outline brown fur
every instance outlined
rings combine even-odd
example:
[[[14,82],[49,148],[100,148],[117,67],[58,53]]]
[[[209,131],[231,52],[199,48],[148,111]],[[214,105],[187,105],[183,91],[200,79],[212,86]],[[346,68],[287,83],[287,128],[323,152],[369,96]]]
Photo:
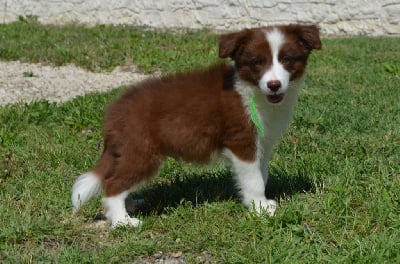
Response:
[[[113,196],[154,175],[166,156],[182,159],[186,161],[206,162],[213,153],[227,148],[243,160],[253,160],[255,151],[254,127],[249,121],[239,95],[235,91],[233,85],[234,72],[231,66],[220,64],[207,70],[161,78],[148,80],[127,92],[109,107],[106,114],[104,124],[104,153],[94,169],[96,175],[101,175],[106,196]]]

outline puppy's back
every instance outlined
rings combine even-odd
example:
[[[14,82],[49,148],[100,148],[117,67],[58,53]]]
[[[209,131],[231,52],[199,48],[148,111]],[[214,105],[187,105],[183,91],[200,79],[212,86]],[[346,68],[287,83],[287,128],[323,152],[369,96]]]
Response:
[[[104,123],[105,141],[114,141],[114,144],[120,145],[129,143],[133,147],[145,147],[146,140],[151,141],[151,145],[157,147],[163,155],[182,158],[191,161],[206,161],[211,153],[222,146],[222,136],[224,132],[225,107],[222,105],[227,93],[231,93],[233,88],[233,72],[230,66],[220,64],[203,71],[199,71],[188,73],[182,73],[161,78],[150,79],[132,87],[109,107],[106,114]]]

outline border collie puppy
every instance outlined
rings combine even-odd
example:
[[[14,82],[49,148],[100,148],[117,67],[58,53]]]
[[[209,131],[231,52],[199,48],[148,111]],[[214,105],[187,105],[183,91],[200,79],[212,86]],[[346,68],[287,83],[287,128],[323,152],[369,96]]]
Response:
[[[125,207],[125,201],[133,187],[157,174],[166,157],[192,162],[207,162],[213,154],[219,153],[227,157],[231,161],[235,179],[243,204],[259,213],[265,212],[273,216],[277,206],[275,200],[268,200],[264,194],[268,176],[268,164],[272,149],[289,124],[299,92],[308,58],[313,49],[321,49],[321,44],[318,27],[311,25],[286,25],[247,29],[234,33],[219,36],[219,58],[232,58],[230,64],[219,64],[205,70],[177,74],[157,79],[150,79],[141,83],[130,89],[117,100],[109,106],[104,119],[104,151],[100,159],[91,171],[79,176],[73,187],[72,194],[73,210],[75,214],[82,205],[99,192],[102,187],[104,191],[103,204],[105,208],[105,214],[113,227],[120,225],[139,226],[140,220],[129,216]]]

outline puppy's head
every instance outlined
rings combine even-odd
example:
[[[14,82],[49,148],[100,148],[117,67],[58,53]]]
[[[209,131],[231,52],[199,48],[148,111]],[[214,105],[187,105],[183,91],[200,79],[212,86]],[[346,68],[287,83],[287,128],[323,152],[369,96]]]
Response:
[[[267,101],[272,104],[278,104],[282,102],[289,87],[290,82],[299,78],[303,75],[307,61],[309,55],[313,49],[321,49],[322,45],[319,35],[319,31],[316,26],[294,25],[279,26],[251,29],[246,29],[239,32],[221,35],[219,39],[219,58],[225,58],[230,57],[234,62],[240,78],[250,82],[258,86],[262,93],[265,94]]]

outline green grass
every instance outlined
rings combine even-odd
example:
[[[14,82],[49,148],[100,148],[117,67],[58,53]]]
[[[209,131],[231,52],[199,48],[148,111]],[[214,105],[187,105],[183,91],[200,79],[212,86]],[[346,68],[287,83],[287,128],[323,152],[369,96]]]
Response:
[[[185,38],[165,32],[157,32],[129,27],[113,27],[102,25],[91,28],[86,28],[82,26],[67,26],[62,28],[55,26],[41,26],[35,22],[23,20],[23,22],[8,24],[0,24],[0,58],[7,60],[20,60],[26,62],[35,62],[50,63],[56,65],[65,65],[71,63],[93,71],[109,71],[120,65],[125,65],[133,62],[142,69],[147,72],[157,69],[161,69],[170,72],[198,67],[215,61],[215,56],[217,49],[215,36],[203,31],[188,31]]]
[[[347,39],[323,39],[323,50],[312,55],[308,68],[308,75],[290,130],[276,149],[270,168],[271,176],[266,194],[279,200],[280,206],[275,217],[258,217],[251,214],[236,200],[229,169],[222,165],[204,169],[168,161],[160,176],[133,196],[146,198],[148,206],[137,214],[145,222],[140,228],[98,229],[89,227],[94,217],[102,211],[99,198],[88,203],[76,218],[71,217],[70,191],[76,176],[89,170],[101,153],[101,124],[103,108],[125,88],[119,88],[109,93],[87,95],[61,105],[39,102],[0,107],[0,263],[129,263],[157,252],[181,252],[188,263],[196,263],[204,251],[212,253],[211,263],[400,263],[400,81],[397,70],[400,63],[399,38],[369,38],[363,37]],[[206,32],[189,32],[184,35],[146,31],[142,29],[99,26],[89,29],[77,26],[60,27],[42,26],[29,21],[0,26],[0,59],[5,60],[16,60],[51,63],[59,65],[71,63],[96,71],[111,70],[114,66],[135,63],[147,72],[158,69],[166,73],[206,66],[217,59],[216,37]]]

